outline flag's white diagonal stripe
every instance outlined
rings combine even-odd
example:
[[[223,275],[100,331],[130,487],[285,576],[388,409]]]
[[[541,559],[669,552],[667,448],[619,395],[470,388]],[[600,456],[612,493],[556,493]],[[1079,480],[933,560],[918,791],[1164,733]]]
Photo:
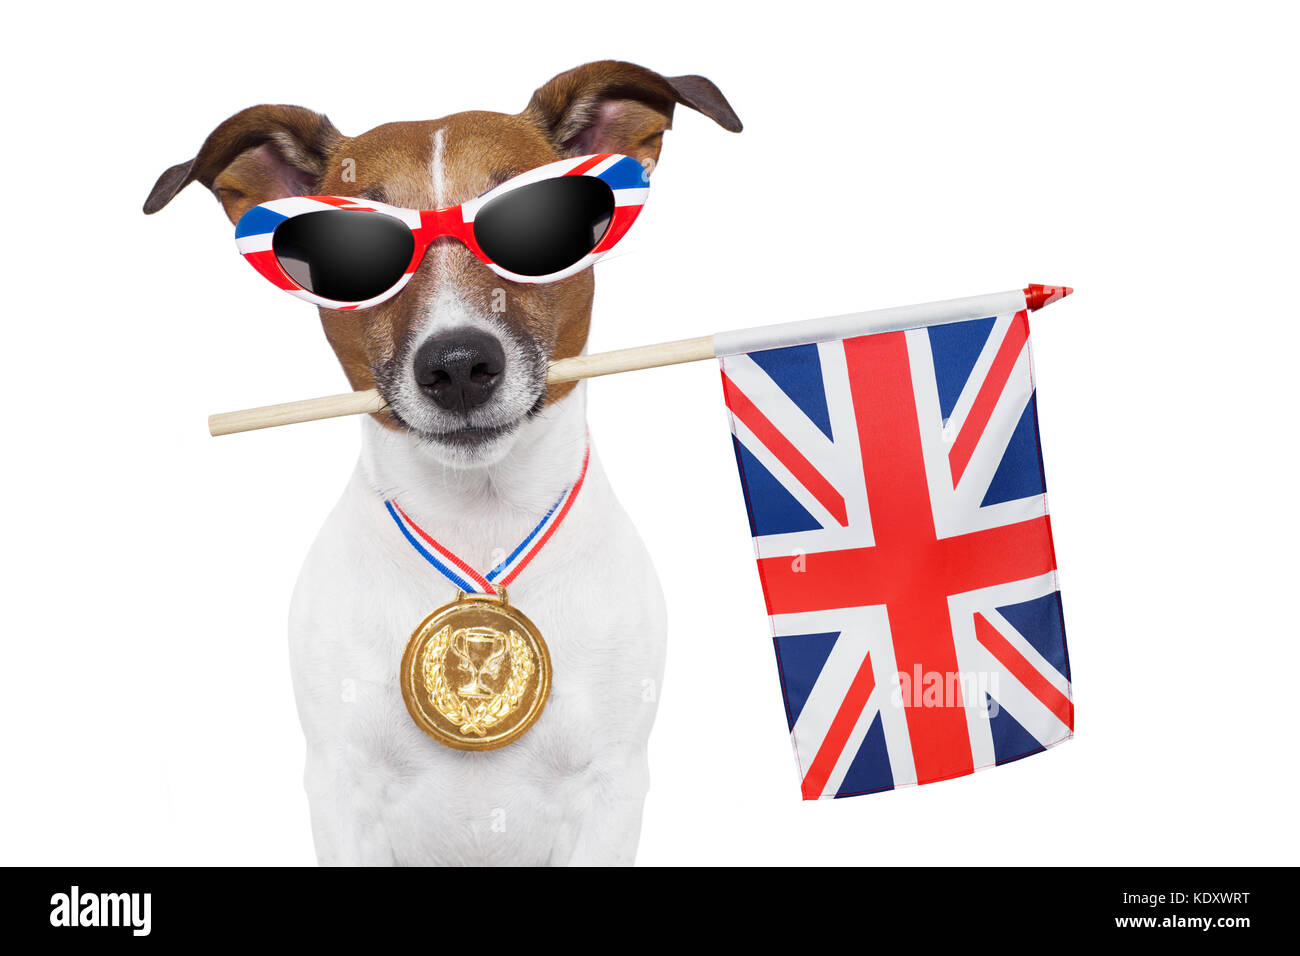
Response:
[[[866,654],[870,652],[875,688],[868,702],[872,715],[878,712],[881,717],[891,771],[895,786],[915,783],[917,779],[905,711],[897,697],[897,666],[885,606],[869,606],[777,615],[771,617],[774,635],[783,636],[835,632],[841,636],[795,726],[793,735],[802,773],[806,773]],[[841,781],[870,726],[870,720],[863,727],[860,721],[836,766],[836,782]]]
[[[1057,717],[1022,686],[978,640],[974,619],[976,612],[984,617],[1046,681],[1067,697],[1071,695],[1070,682],[1053,667],[996,611],[997,607],[1024,603],[1056,592],[1057,582],[1055,571],[1034,577],[952,596],[949,600],[952,629],[961,672],[998,700],[1019,721],[1022,714],[1029,720],[1037,720],[1040,733],[1026,726],[1043,744],[1062,739],[1053,728],[1064,728]],[[996,762],[991,725],[982,691],[975,697],[966,699],[967,721],[975,767],[988,766]],[[1024,699],[1025,695],[1034,699],[1032,705]]]
[[[964,425],[972,406],[1012,325],[1014,315],[997,316],[989,335],[963,387],[947,421],[943,424],[949,448]]]
[[[880,702],[891,692],[888,684],[883,686],[877,681],[865,704],[823,789],[823,794],[835,794],[839,791],[866,736],[880,709]],[[873,671],[876,662],[873,658]]]
[[[980,612],[981,616],[1002,635],[1009,645],[1027,661],[1053,687],[1067,697],[1071,694],[1070,683],[1029,641],[996,610],[990,607]]]
[[[1027,345],[1021,350],[1005,388],[999,396],[989,420],[975,447],[957,488],[957,496],[971,511],[978,509],[1007,450],[1011,438],[1023,415],[1032,393],[1032,382],[1029,370],[1029,355]]]
[[[996,675],[996,681],[991,681],[989,692],[1001,708],[1005,708],[1016,721],[1041,744],[1045,746],[1063,739],[1071,733],[1070,729],[1036,696],[1026,688],[1012,675],[1004,670],[992,654],[981,646],[980,651],[984,659],[982,665],[992,675]]]
[[[726,364],[726,373],[731,380],[772,424],[803,456],[824,477],[834,486],[838,484],[836,480],[843,468],[843,460],[831,441],[803,411],[767,374],[759,365],[747,356],[729,357]]]
[[[1013,413],[1015,401],[1021,401],[1020,413],[1028,396],[1015,394],[1023,390],[1019,387],[1008,387],[1013,396],[1002,395],[994,414],[998,424],[989,428],[1000,433],[1000,442],[981,439],[978,463],[974,458],[966,470],[981,469],[980,478],[970,481],[964,477],[958,490],[953,488],[951,467],[948,455],[950,446],[943,434],[932,352],[926,329],[907,332],[909,359],[926,475],[935,526],[938,537],[952,537],[1041,517],[1047,513],[1046,497],[1041,495],[985,506],[980,505],[1018,421],[1018,412],[1008,428],[1004,422]]]
[[[750,430],[739,418],[734,418],[734,432],[743,447],[752,454],[816,521],[825,527],[839,526],[839,521],[822,504]]]
[[[800,772],[805,775],[817,755],[859,669],[870,648],[870,637],[863,628],[843,627],[794,725],[792,736],[800,765]]]

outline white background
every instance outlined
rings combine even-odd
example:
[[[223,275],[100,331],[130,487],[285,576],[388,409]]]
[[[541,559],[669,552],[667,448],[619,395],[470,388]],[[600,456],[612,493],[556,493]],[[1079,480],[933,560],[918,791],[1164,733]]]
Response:
[[[337,392],[347,387],[309,307],[276,291],[241,262],[216,202],[195,185],[155,218],[138,210],[159,172],[192,156],[212,126],[248,104],[286,101],[325,111],[343,132],[474,108],[516,112],[549,76],[587,60],[614,57],[714,79],[747,125],[735,136],[680,108],[645,212],[620,255],[599,266],[592,351],[764,323],[1002,290],[1033,281],[1074,285],[1077,295],[1035,317],[1040,417],[1076,692],[1078,738],[1044,755],[953,782],[850,800],[801,803],[716,369],[703,363],[591,383],[591,428],[615,486],[656,556],[670,606],[669,663],[653,745],[640,863],[1296,863],[1296,458],[1293,448],[1297,193],[1295,14],[1282,5],[843,4],[459,5],[367,3],[21,5],[7,12],[5,63],[4,587],[0,671],[0,861],[53,864],[312,864],[301,742],[288,674],[284,618],[299,562],[353,466],[359,423],[340,420],[214,440],[204,430],[208,412]]]

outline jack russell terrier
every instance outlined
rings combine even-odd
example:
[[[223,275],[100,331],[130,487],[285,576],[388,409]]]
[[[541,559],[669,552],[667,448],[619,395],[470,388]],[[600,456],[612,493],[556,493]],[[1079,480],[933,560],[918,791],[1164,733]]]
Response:
[[[354,389],[378,388],[388,406],[365,420],[356,471],[309,553],[293,597],[289,624],[293,681],[307,748],[305,777],[317,853],[321,864],[631,864],[648,783],[647,750],[665,652],[665,604],[651,560],[588,445],[583,384],[547,385],[547,363],[585,350],[595,285],[590,264],[622,235],[639,209],[677,103],[697,110],[732,132],[742,125],[718,88],[701,76],[666,77],[630,63],[603,61],[580,66],[543,84],[518,115],[468,111],[432,121],[392,123],[346,138],[323,115],[295,106],[255,106],[230,117],[210,134],[194,159],[163,172],[143,208],[153,214],[195,179],[213,191],[236,228],[241,253],[277,285],[317,304],[328,340]],[[508,582],[508,594],[483,599],[521,610],[550,647],[509,643],[490,627],[424,628],[424,670],[411,670],[410,695],[399,673],[413,628],[442,604],[461,608],[458,592],[490,594]],[[489,731],[517,717],[516,735],[497,747]],[[438,743],[460,733],[466,746]]]

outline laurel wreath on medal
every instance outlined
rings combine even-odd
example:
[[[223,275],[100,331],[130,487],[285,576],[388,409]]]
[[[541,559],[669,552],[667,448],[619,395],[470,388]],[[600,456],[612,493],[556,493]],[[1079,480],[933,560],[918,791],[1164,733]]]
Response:
[[[424,683],[431,702],[437,710],[465,736],[473,734],[481,737],[515,709],[522,698],[534,668],[531,652],[526,641],[512,629],[508,639],[511,673],[504,689],[493,697],[471,705],[452,690],[446,679],[445,659],[451,638],[451,625],[446,625],[427,643],[423,656]]]

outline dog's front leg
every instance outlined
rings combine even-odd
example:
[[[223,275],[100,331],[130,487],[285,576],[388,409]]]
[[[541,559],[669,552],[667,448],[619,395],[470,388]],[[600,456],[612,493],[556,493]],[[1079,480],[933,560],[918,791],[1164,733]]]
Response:
[[[386,829],[381,821],[363,805],[364,789],[342,787],[345,775],[323,748],[309,747],[304,783],[309,797],[313,838],[319,865],[324,866],[395,866],[397,862]]]
[[[644,799],[648,788],[649,776],[646,752],[642,750],[623,759],[603,760],[587,769],[589,781],[584,799],[567,815],[561,827],[549,862],[553,865],[570,866],[629,866],[633,864],[640,831]]]

